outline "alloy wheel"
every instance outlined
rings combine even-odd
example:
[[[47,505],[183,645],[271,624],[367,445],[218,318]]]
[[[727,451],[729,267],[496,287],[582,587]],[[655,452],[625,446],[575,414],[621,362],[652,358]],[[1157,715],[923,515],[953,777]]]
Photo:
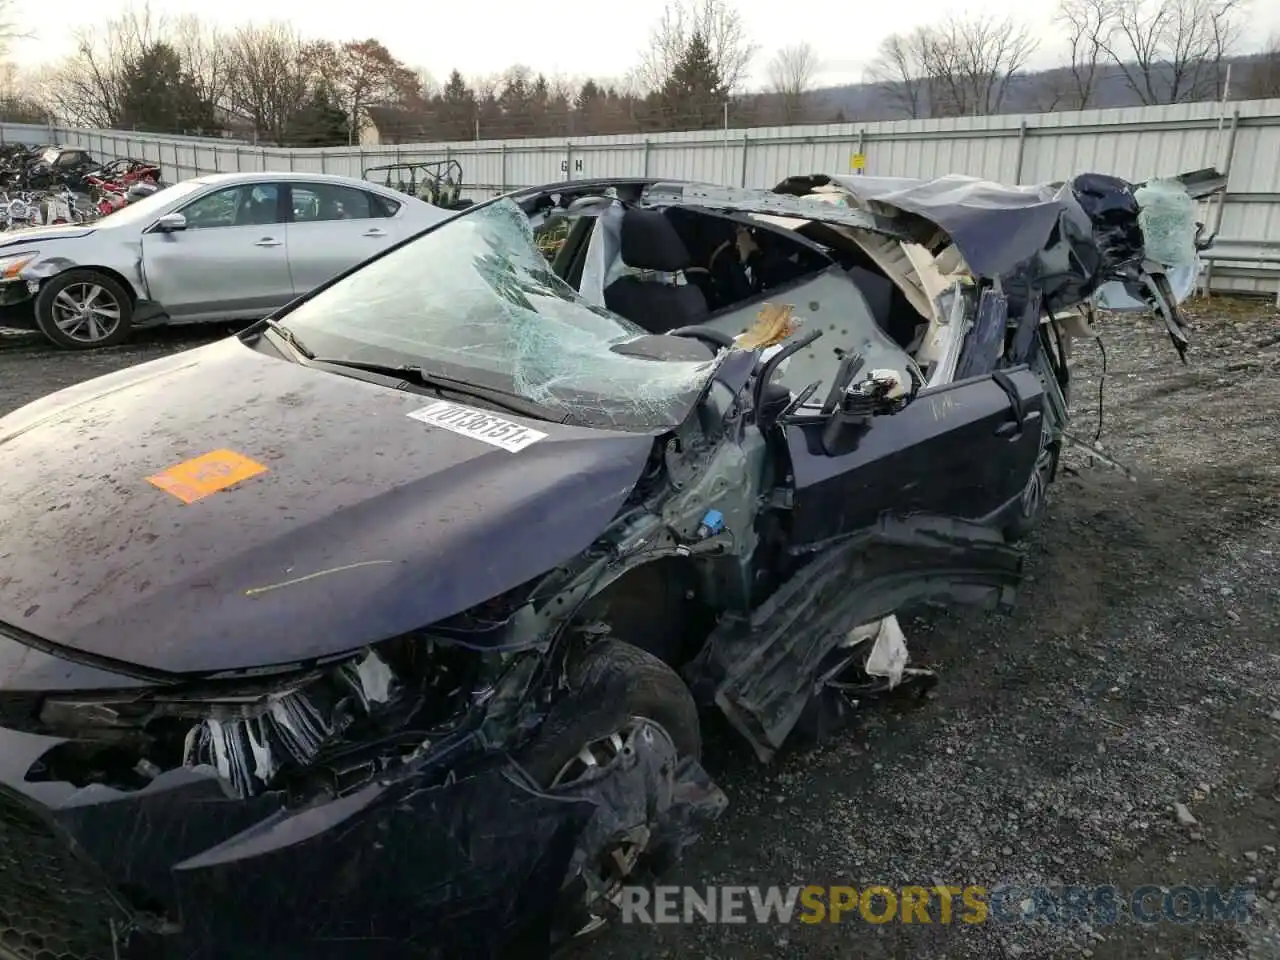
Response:
[[[111,336],[119,327],[121,320],[121,305],[113,294],[101,284],[90,282],[72,283],[57,293],[52,302],[52,318],[59,331],[71,339],[83,343],[97,343]]]
[[[649,826],[645,825],[615,839],[608,848],[597,852],[576,876],[567,879],[566,888],[578,886],[589,920],[572,934],[575,939],[592,933],[607,923],[606,912],[601,910],[605,903],[616,904],[626,880],[648,848]],[[622,729],[583,745],[576,755],[562,766],[550,786],[552,790],[578,785],[595,779],[622,757],[634,752],[636,738],[645,726],[654,722],[640,718],[632,718]]]

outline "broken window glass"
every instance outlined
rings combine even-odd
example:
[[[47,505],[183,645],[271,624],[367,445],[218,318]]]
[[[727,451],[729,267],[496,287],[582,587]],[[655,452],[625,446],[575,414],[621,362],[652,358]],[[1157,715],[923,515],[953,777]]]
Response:
[[[517,393],[580,425],[639,430],[663,429],[681,421],[716,367],[717,360],[658,360],[620,354],[614,347],[646,334],[641,327],[585,300],[555,274],[537,244],[530,221],[513,201],[502,200],[470,212],[369,264],[303,304],[282,319],[311,349],[327,358],[408,364]]]

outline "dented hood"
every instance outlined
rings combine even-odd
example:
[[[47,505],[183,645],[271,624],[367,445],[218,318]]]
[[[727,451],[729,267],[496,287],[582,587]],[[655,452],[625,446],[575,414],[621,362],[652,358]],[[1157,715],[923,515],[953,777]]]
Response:
[[[341,653],[448,617],[546,571],[587,547],[609,522],[639,477],[653,441],[648,436],[568,426],[484,411],[509,425],[485,420],[489,443],[452,428],[410,417],[437,400],[265,356],[235,338],[83,383],[0,418],[0,629],[157,671],[185,673],[278,664]],[[523,427],[544,435],[515,452],[493,444]],[[219,451],[199,474],[180,464]]]

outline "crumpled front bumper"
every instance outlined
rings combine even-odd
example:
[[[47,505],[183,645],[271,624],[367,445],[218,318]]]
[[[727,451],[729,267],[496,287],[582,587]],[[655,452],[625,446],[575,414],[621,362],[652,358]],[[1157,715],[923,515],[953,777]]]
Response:
[[[451,779],[433,762],[400,779],[374,780],[344,797],[297,810],[284,811],[278,794],[243,800],[227,798],[213,776],[187,769],[165,774],[137,794],[57,783],[0,784],[0,958],[7,960],[89,960],[173,958],[220,960],[510,956],[514,944],[524,945],[518,956],[546,955],[548,915],[580,834],[596,808],[590,800],[547,796],[529,787],[520,768],[498,754],[466,776]],[[38,740],[46,750],[51,741],[0,729],[0,755],[29,755]]]
[[[666,732],[647,723],[616,760],[593,778],[551,795],[538,790],[506,753],[484,749],[478,735],[464,733],[438,743],[427,756],[395,773],[373,778],[341,797],[287,810],[279,793],[244,799],[229,798],[211,770],[177,769],[161,775],[137,793],[24,779],[32,762],[59,741],[0,729],[0,960],[370,960],[477,958],[533,960],[550,952],[552,912],[577,849],[605,851],[613,839],[653,827],[650,849],[657,860],[675,857],[728,802],[695,760],[680,757]]]

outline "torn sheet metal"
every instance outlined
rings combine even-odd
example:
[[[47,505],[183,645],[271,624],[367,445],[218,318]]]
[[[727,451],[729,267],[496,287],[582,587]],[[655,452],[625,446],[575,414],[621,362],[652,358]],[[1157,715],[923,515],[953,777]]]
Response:
[[[878,526],[818,553],[747,619],[723,618],[686,672],[697,697],[720,707],[733,726],[747,738],[762,761],[770,760],[799,720],[814,693],[813,685],[833,651],[838,651],[855,625],[877,622],[912,602],[938,597],[957,602],[1009,604],[1021,576],[1022,554],[1006,544],[1001,534],[978,524],[917,514],[907,518],[884,517]]]
[[[643,206],[662,207],[677,205],[696,207],[700,206],[719,211],[779,216],[802,220],[813,220],[873,231],[906,240],[915,237],[910,224],[896,223],[893,216],[883,216],[853,207],[826,202],[810,197],[791,196],[758,188],[738,188],[699,183],[655,182],[645,189],[642,201]]]
[[[1008,299],[997,288],[985,288],[980,295],[976,319],[965,340],[959,363],[957,363],[954,380],[960,380],[989,373],[995,368],[1005,349],[1005,338],[1008,326]]]
[[[1067,186],[1007,186],[967,176],[948,175],[929,180],[841,175],[830,179],[870,209],[900,209],[934,223],[948,234],[973,272],[990,278],[1007,275],[1045,245],[1055,225],[1078,209]]]

